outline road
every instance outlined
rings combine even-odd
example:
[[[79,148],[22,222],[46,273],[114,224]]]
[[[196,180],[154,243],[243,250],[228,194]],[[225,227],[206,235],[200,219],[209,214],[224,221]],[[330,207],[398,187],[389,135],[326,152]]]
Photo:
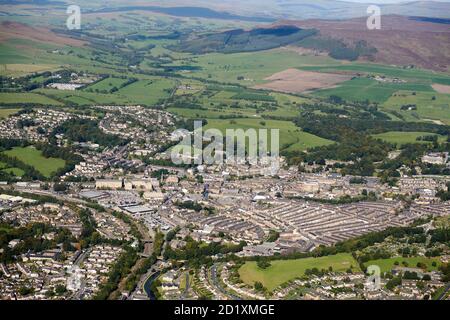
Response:
[[[226,291],[222,286],[219,281],[217,277],[217,264],[215,264],[211,267],[210,272],[211,270],[211,278],[213,282],[213,285],[223,294],[229,298],[235,300],[241,300],[241,298],[237,296]]]
[[[445,298],[450,289],[450,284],[447,284],[446,287],[443,292],[438,298],[437,300],[445,300]]]
[[[189,272],[186,272],[186,285],[185,289],[182,294],[180,298],[182,300],[186,300],[187,295],[190,288],[190,283]]]

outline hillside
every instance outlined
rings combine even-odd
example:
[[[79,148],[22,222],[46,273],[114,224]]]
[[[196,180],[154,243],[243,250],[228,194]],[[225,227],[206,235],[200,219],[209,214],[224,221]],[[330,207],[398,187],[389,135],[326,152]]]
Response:
[[[245,1],[239,0],[228,0],[224,1],[214,0],[190,0],[188,6],[197,7],[208,8],[222,14],[227,13],[237,16],[273,18],[278,19],[346,19],[367,16],[366,9],[371,1],[367,0],[367,3],[360,3],[344,1],[328,0],[249,0]],[[394,4],[379,4],[384,15],[424,16],[438,18],[450,18],[450,3],[446,2],[430,1],[411,1]],[[186,6],[186,0],[155,1],[145,4],[141,1],[134,0],[126,2],[128,6],[135,5],[156,5],[176,7]]]
[[[376,48],[370,54],[368,59],[381,63],[399,65],[413,65],[429,69],[443,71],[449,70],[450,56],[450,29],[447,24],[449,20],[439,20],[426,18],[395,16],[382,16],[382,30],[367,30],[365,17],[347,20],[316,20],[294,21],[281,21],[279,25],[291,25],[302,28],[319,30],[319,34],[313,39],[308,39],[301,45],[309,48],[328,49],[321,47],[325,39],[337,41],[342,41],[351,47],[356,47],[363,39],[369,48]],[[364,58],[364,53],[359,58]]]
[[[222,52],[222,53],[245,52],[265,50],[287,45],[297,43],[306,38],[316,34],[316,30],[310,29],[303,29],[293,26],[287,26],[279,25],[272,28],[258,28],[250,30],[237,29],[224,32],[190,37],[182,41],[177,45],[170,47],[174,50],[195,53]]]

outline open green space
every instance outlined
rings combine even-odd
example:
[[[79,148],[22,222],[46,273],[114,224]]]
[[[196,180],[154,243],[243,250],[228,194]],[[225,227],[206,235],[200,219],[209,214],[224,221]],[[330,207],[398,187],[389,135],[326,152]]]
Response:
[[[374,138],[380,139],[390,143],[394,143],[398,146],[409,143],[431,143],[426,141],[418,141],[417,138],[420,137],[434,135],[436,135],[432,133],[422,132],[406,132],[393,131],[384,133],[373,135]],[[438,135],[438,141],[442,142],[446,140],[446,136]]]
[[[0,119],[8,118],[11,115],[19,111],[21,109],[16,109],[12,108],[14,109],[0,109]]]
[[[13,167],[9,168],[7,168],[0,170],[7,173],[13,176],[20,177],[22,177],[25,173],[22,169]]]
[[[280,260],[270,261],[271,266],[265,269],[260,269],[255,261],[246,262],[239,270],[239,274],[242,281],[248,285],[252,285],[256,282],[260,282],[270,291],[282,284],[289,281],[303,276],[306,269],[316,268],[320,270],[324,269],[328,270],[330,266],[335,272],[344,272],[351,267],[353,271],[360,271],[357,261],[349,253],[342,253],[340,254],[316,258],[309,258],[290,260]]]
[[[314,95],[326,98],[333,96],[338,96],[348,101],[366,101],[382,103],[386,101],[396,92],[400,90],[411,90],[425,92],[434,92],[429,84],[407,83],[388,83],[380,82],[376,80],[368,78],[355,78],[345,82],[334,88],[315,91]]]
[[[258,84],[263,83],[265,78],[275,73],[294,67],[317,65],[329,65],[336,64],[336,60],[328,57],[320,56],[302,56],[297,53],[280,49],[254,52],[226,54],[220,53],[214,53],[197,56],[193,60],[190,65],[198,67],[201,69],[191,71],[185,74],[208,79],[228,83],[238,83],[244,86],[252,86]],[[241,76],[243,80],[236,80]],[[181,61],[176,63],[182,64]]]
[[[133,103],[148,105],[153,105],[157,103],[161,100],[169,97],[174,89],[176,85],[175,81],[171,79],[162,78],[160,79],[142,80],[131,84],[123,88],[118,91],[119,95],[126,97],[129,100],[135,102]]]
[[[406,258],[402,257],[394,257],[394,258],[374,260],[369,261],[364,264],[366,266],[372,265],[376,265],[380,267],[381,272],[389,272],[396,266],[395,263],[398,262],[398,267],[406,267],[402,262],[406,262],[408,267],[417,268],[417,263],[424,263],[427,267],[427,271],[434,271],[438,269],[441,264],[439,257],[434,258],[420,257],[410,257]],[[436,266],[432,266],[433,262],[435,262]]]
[[[208,124],[203,128],[204,130],[211,129],[218,129],[225,135],[227,129],[241,129],[245,130],[250,129],[268,129],[268,144],[271,145],[270,136],[270,129],[279,129],[280,139],[280,150],[301,151],[311,148],[331,144],[334,142],[305,132],[304,132],[293,123],[289,121],[255,119],[243,118],[245,119],[229,119],[225,120],[219,119],[208,119]]]
[[[33,167],[43,175],[46,177],[50,177],[52,173],[61,168],[65,167],[65,161],[61,159],[55,158],[45,158],[40,151],[35,148],[30,146],[31,147],[14,147],[13,149],[5,151],[4,152],[7,156],[16,158],[24,163]]]
[[[436,93],[435,92],[398,91],[383,103],[381,107],[383,111],[390,112],[401,116],[406,121],[431,120],[445,124],[450,125],[450,95]],[[402,110],[402,106],[415,106],[416,110]]]
[[[127,79],[123,79],[119,78],[109,77],[94,84],[87,87],[86,89],[96,91],[104,91],[104,90],[108,91],[114,88],[118,88],[117,89],[127,81]]]
[[[327,72],[346,71],[350,72],[385,76],[395,78],[400,78],[406,80],[412,80],[415,82],[430,84],[435,83],[446,84],[450,84],[450,75],[422,69],[410,68],[405,68],[376,64],[354,62],[354,63],[341,64],[337,65],[320,65],[300,67],[304,70]]]
[[[40,94],[27,92],[24,93],[0,92],[0,104],[31,104],[56,105],[62,105],[61,102],[55,100]]]

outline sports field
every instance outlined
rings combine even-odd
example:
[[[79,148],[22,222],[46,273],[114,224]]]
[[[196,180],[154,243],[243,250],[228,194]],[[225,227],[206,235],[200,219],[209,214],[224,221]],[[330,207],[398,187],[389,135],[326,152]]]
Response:
[[[343,272],[350,268],[354,271],[360,271],[357,261],[349,254],[345,253],[335,255],[316,258],[309,258],[290,260],[279,260],[271,261],[271,266],[266,269],[260,269],[255,261],[246,262],[239,270],[239,275],[243,282],[249,285],[252,285],[256,282],[260,282],[270,291],[274,290],[275,288],[284,283],[304,275],[306,269],[318,268],[319,270],[324,269],[328,270],[331,265],[334,271]]]
[[[45,158],[40,151],[32,147],[16,147],[8,151],[3,152],[8,156],[16,158],[28,165],[33,167],[43,175],[46,177],[50,177],[52,173],[61,168],[65,167],[65,161],[61,159],[55,158]]]

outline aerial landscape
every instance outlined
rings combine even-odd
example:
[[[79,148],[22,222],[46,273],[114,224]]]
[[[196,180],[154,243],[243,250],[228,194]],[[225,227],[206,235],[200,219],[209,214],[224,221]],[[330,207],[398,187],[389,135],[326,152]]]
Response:
[[[138,0],[0,0],[0,300],[135,300],[218,301],[336,300],[450,300],[450,1],[420,1],[248,0],[172,0],[168,1]]]

